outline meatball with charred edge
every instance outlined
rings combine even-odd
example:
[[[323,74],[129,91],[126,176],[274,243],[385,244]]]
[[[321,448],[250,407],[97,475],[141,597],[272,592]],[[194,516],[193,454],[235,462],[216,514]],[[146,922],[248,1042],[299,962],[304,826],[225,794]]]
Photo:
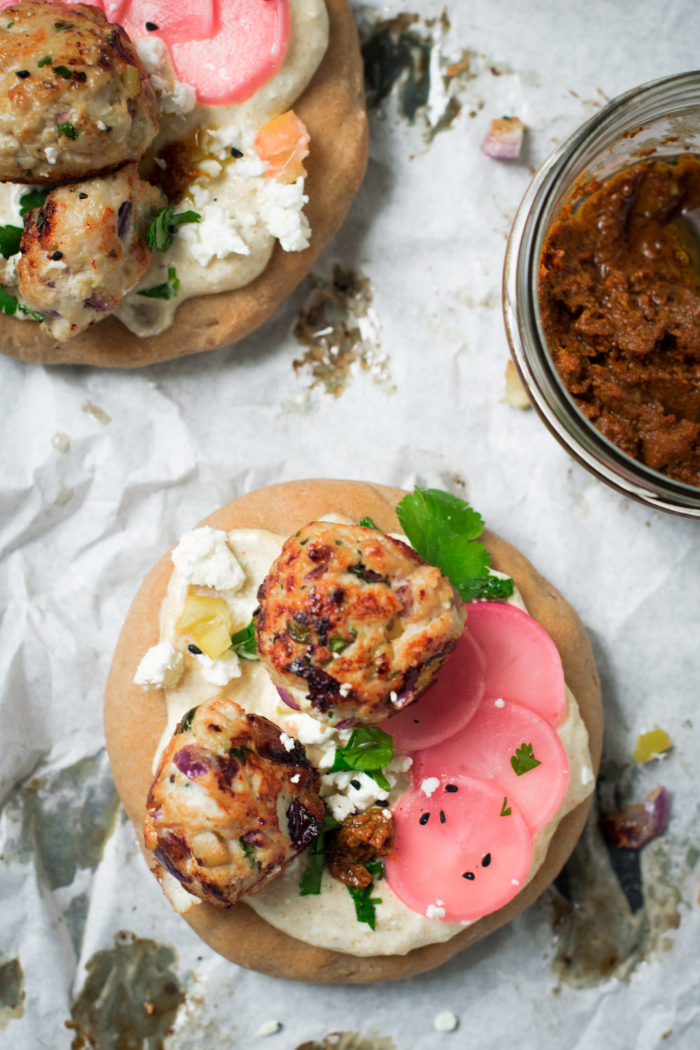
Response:
[[[100,8],[83,4],[67,5],[57,0],[23,0],[0,14],[0,181],[27,183],[58,183],[113,170],[127,162],[139,160],[158,132],[157,111],[153,88],[132,42],[122,27],[109,23]]]
[[[320,776],[307,759],[303,745],[295,741],[290,751],[284,746],[279,729],[265,717],[247,713],[235,702],[221,698],[206,702],[184,716],[164,754],[147,800],[147,815],[144,826],[145,843],[163,867],[193,895],[226,908],[234,904],[243,896],[257,893],[315,840],[322,826],[324,807],[319,795]]]
[[[371,528],[315,521],[288,539],[258,593],[260,605],[255,615],[258,653],[285,700],[336,727],[379,723],[415,701],[432,684],[445,658],[453,651],[465,624],[465,607],[451,583],[406,544]]]
[[[58,188],[50,192],[43,206],[26,214],[17,269],[19,291],[29,306],[43,315],[42,330],[64,342],[114,310],[126,294],[142,277],[152,257],[146,241],[148,226],[166,200],[160,190],[139,178],[137,164],[128,164],[113,174]]]

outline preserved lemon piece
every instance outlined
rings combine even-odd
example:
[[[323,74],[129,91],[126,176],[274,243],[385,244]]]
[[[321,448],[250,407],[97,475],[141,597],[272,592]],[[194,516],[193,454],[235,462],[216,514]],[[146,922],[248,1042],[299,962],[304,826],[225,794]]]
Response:
[[[307,174],[302,162],[308,154],[309,135],[305,124],[290,110],[269,122],[260,129],[256,137],[256,148],[261,159],[266,165],[266,175],[284,183],[293,183],[299,177]]]
[[[642,764],[649,761],[653,758],[668,750],[673,746],[671,740],[666,732],[663,729],[657,728],[639,736],[633,754],[635,759],[638,764]]]
[[[177,630],[189,632],[200,649],[212,659],[216,659],[231,647],[231,615],[225,598],[188,594],[183,612],[177,624]]]

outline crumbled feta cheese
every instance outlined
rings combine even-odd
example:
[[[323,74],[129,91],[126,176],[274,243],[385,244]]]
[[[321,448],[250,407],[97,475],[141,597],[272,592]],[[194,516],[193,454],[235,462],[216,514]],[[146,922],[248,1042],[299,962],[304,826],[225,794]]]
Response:
[[[305,745],[322,743],[335,738],[333,727],[323,726],[317,719],[302,713],[291,715],[285,715],[285,721],[289,727],[293,727],[294,734],[299,741]],[[330,750],[334,755],[336,743],[332,743]]]
[[[398,701],[398,695],[395,691],[391,691],[390,694],[390,700],[392,704],[396,705]]]
[[[269,178],[260,193],[260,214],[272,236],[276,237],[285,251],[301,251],[309,246],[311,230],[307,219],[302,210],[309,198],[303,193],[304,179],[301,175],[293,184],[285,184]]]
[[[386,769],[392,772],[397,772],[401,773],[406,772],[410,769],[413,764],[413,759],[409,756],[395,756],[386,767]]]
[[[192,256],[201,266],[205,266],[214,258],[225,258],[232,254],[249,255],[250,249],[239,235],[236,220],[218,204],[207,204],[201,209],[201,222],[181,226],[178,236],[186,242]]]
[[[348,816],[354,812],[354,806],[352,801],[344,795],[338,794],[334,794],[325,799],[335,819],[341,822]]]
[[[365,811],[379,799],[385,801],[386,791],[378,786],[376,782],[364,772],[352,771],[341,771],[334,773],[321,775],[321,794],[332,809],[333,815],[340,820],[351,813]],[[343,812],[341,817],[337,815],[336,809]]]
[[[280,740],[283,745],[287,751],[293,751],[296,743],[294,739],[282,731],[280,735]]]
[[[205,680],[212,685],[225,686],[233,679],[241,676],[241,670],[238,656],[233,650],[229,650],[215,660],[203,653],[197,656],[196,659]]]
[[[164,641],[149,649],[140,662],[133,681],[145,689],[166,688],[173,688],[178,684],[184,669],[184,658],[182,653],[174,648],[170,642]]]
[[[162,890],[174,909],[179,914],[183,914],[188,911],[194,905],[200,904],[201,900],[188,892],[180,882],[168,872],[163,869],[159,874],[159,880]]]
[[[504,708],[505,704],[504,700],[500,698],[495,700],[495,706],[500,709]]]
[[[236,160],[235,166],[233,168],[233,173],[236,177],[247,178],[253,178],[263,176],[266,170],[265,165],[258,157],[245,157]]]
[[[352,690],[352,687],[350,683],[342,683],[339,688],[339,692],[341,696],[346,697],[349,695]]]
[[[108,127],[103,121],[99,120],[96,123],[97,129],[103,131],[107,131]]]
[[[423,780],[420,785],[421,789],[426,796],[429,797],[436,791],[440,784],[439,778],[431,777]]]
[[[44,149],[45,154],[48,161],[50,165],[54,165],[56,163],[58,155],[58,151],[56,148],[49,146]]]
[[[197,169],[214,180],[223,170],[222,165],[217,160],[211,159],[198,162]]]
[[[426,917],[430,919],[440,919],[444,918],[445,914],[445,908],[430,904],[426,911]]]
[[[186,583],[209,587],[217,590],[234,592],[240,588],[245,580],[244,572],[228,545],[225,531],[204,526],[185,533],[172,552],[171,557],[175,568]]]
[[[455,1014],[450,1011],[444,1011],[435,1016],[433,1024],[435,1030],[441,1032],[452,1032],[457,1028],[458,1020]]]
[[[520,882],[516,879],[512,879],[510,883],[516,886],[519,886]]]
[[[299,782],[300,778],[300,774],[293,775],[295,776],[290,777],[290,782],[295,784]]]
[[[594,775],[591,769],[587,765],[583,765],[581,772],[581,781],[583,785],[587,785],[594,779]]]
[[[160,38],[150,36],[137,39],[136,46],[139,56],[148,74],[156,96],[161,114],[183,115],[192,111],[196,103],[196,92],[192,86],[177,80],[171,66],[166,46]]]
[[[281,1030],[282,1026],[281,1022],[274,1020],[266,1022],[255,1033],[256,1037],[263,1037],[275,1034]]]
[[[386,819],[390,819],[392,816],[391,810],[387,808],[386,808],[382,810],[382,814]]]

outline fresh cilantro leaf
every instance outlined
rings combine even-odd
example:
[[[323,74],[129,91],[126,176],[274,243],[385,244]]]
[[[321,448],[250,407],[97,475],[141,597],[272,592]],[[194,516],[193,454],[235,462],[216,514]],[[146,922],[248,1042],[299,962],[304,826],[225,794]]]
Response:
[[[381,531],[372,520],[370,517],[365,517],[360,520],[359,525],[363,527],[369,528],[377,531]]]
[[[168,280],[161,284],[150,289],[144,290],[138,293],[141,296],[158,299],[169,300],[176,297],[180,284],[175,267],[168,267]]]
[[[72,75],[72,71],[67,67],[63,65],[58,65],[53,67],[53,71],[63,79],[71,79]]]
[[[147,244],[150,249],[165,252],[171,247],[173,234],[177,226],[184,223],[199,223],[201,215],[193,211],[182,212],[175,214],[173,204],[169,204],[158,212],[150,224],[147,234]]]
[[[0,226],[0,253],[6,259],[18,253],[20,249],[20,242],[23,231],[23,228],[10,225],[5,226]]]
[[[336,749],[334,762],[329,771],[331,773],[343,770],[364,772],[371,776],[383,790],[390,791],[390,784],[381,771],[390,763],[393,757],[393,741],[390,735],[377,727],[361,727],[353,732],[346,747],[341,749]]]
[[[512,814],[512,810],[511,807],[506,808],[507,802],[507,797],[504,797],[501,811],[499,816],[508,816]]]
[[[375,905],[382,903],[381,898],[372,898],[371,894],[374,890],[375,886],[371,883],[366,887],[362,888],[347,886],[348,891],[353,899],[357,920],[368,924],[374,932],[376,923],[376,916]]]
[[[390,580],[386,577],[381,576],[381,574],[369,569],[361,562],[354,565],[348,566],[346,571],[356,576],[366,583],[381,583],[390,585]]]
[[[59,30],[65,29],[69,29],[73,28],[73,24],[65,22],[54,22],[54,29]]]
[[[80,133],[79,129],[75,128],[71,123],[60,123],[56,125],[59,136],[63,136],[71,140],[75,140],[79,137]]]
[[[0,311],[5,314],[10,316],[15,314],[17,310],[18,304],[16,297],[12,296],[4,287],[0,285]]]
[[[333,653],[339,653],[343,651],[351,644],[355,641],[356,633],[354,638],[348,640],[338,637],[334,637],[329,640],[329,647]]]
[[[46,55],[37,61],[38,68],[42,68],[48,65],[51,65],[52,61],[52,55]]]
[[[321,831],[310,848],[306,868],[300,880],[300,895],[318,895],[321,891],[321,883],[327,855],[326,838],[327,832],[341,826],[340,824],[330,813],[326,812]]]
[[[197,706],[188,711],[182,718],[175,731],[174,735],[178,735],[187,731],[191,728],[194,715],[197,710]]]
[[[366,863],[365,866],[368,872],[373,876],[377,876],[379,880],[384,879],[384,863],[380,860],[375,860]]]
[[[260,659],[257,651],[255,633],[255,624],[253,618],[248,625],[232,635],[231,641],[233,649],[239,657],[247,660],[256,661]]]
[[[34,320],[41,323],[44,319],[44,315],[33,310],[25,304],[18,302],[18,310],[26,316],[30,316]]]
[[[522,743],[519,749],[516,748],[516,755],[510,757],[511,766],[518,777],[522,775],[542,763],[533,756],[533,744]]]
[[[253,863],[258,867],[260,863],[255,852],[255,847],[250,843],[246,842],[243,838],[239,838],[239,843],[242,848],[245,855],[250,858]]]
[[[483,583],[478,596],[489,600],[500,599],[505,599],[512,596],[514,592],[514,583],[512,578],[502,579],[500,577],[489,575]]]
[[[483,532],[484,524],[479,514],[465,501],[440,490],[416,488],[413,494],[406,495],[396,508],[397,515],[406,535],[418,554],[448,577],[465,602],[478,596],[487,577],[490,557],[483,544],[474,542]]]
[[[32,190],[20,198],[20,216],[23,216],[33,209],[41,207],[45,202],[46,198],[53,187],[45,187],[47,188],[36,189]]]
[[[241,764],[245,766],[247,761],[247,753],[246,748],[242,747],[231,747],[229,750],[229,755],[235,757]]]

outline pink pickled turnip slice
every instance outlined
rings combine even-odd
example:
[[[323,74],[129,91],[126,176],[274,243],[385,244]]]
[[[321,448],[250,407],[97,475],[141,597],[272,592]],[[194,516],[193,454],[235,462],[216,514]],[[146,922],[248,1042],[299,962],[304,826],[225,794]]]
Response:
[[[160,37],[170,48],[175,44],[193,41],[210,40],[215,36],[217,26],[214,0],[121,0],[102,0],[105,12],[109,14],[111,20],[123,21],[124,26],[132,39],[155,36]],[[149,31],[146,27],[146,22],[158,26],[157,30]],[[119,13],[112,18],[111,9],[119,5]],[[223,0],[224,5],[231,3],[235,6],[236,0]]]
[[[475,777],[461,775],[440,778],[441,784],[429,798],[417,787],[402,797],[393,811],[396,824],[395,850],[385,863],[386,879],[393,892],[413,910],[426,915],[430,907],[444,909],[444,915],[432,913],[427,916],[454,922],[471,921],[493,912],[510,901],[526,882],[533,855],[532,835],[518,807],[513,805],[509,816],[500,816],[504,796],[499,787]]]
[[[543,719],[528,709],[512,702],[485,697],[469,723],[461,732],[440,744],[414,754],[413,777],[418,788],[423,779],[463,774],[490,780],[496,785],[502,799],[506,795],[509,807],[514,802],[527,822],[533,834],[547,823],[557,812],[566,793],[569,778],[567,754],[555,730]],[[524,745],[531,745],[531,754],[540,764],[517,775],[511,763],[511,757],[517,758],[517,752]]]
[[[436,684],[418,701],[385,723],[387,732],[392,736],[395,748],[410,751],[431,747],[460,731],[472,718],[484,693],[486,661],[482,650],[466,629],[460,637],[455,651],[448,658],[439,673]]]
[[[481,645],[486,657],[485,696],[508,699],[527,707],[556,727],[562,719],[565,703],[565,684],[561,659],[552,639],[537,621],[517,607],[501,603],[475,602],[468,605],[467,627],[472,636]]]
[[[222,0],[219,9],[219,24],[213,39],[173,43],[171,51],[178,79],[195,86],[198,102],[215,105],[239,103],[251,97],[278,69],[286,53],[290,24],[288,0]],[[152,20],[158,24],[158,7],[169,9],[170,0],[157,0]]]

